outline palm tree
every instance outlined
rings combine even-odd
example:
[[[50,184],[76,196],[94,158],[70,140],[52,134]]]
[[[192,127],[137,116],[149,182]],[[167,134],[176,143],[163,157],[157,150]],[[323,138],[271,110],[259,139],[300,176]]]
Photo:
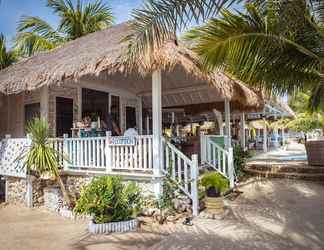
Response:
[[[48,173],[56,179],[61,189],[65,201],[68,205],[72,204],[63,182],[60,176],[59,169],[60,167],[57,159],[62,158],[61,153],[54,149],[51,145],[49,138],[49,130],[48,123],[42,118],[35,118],[27,127],[27,134],[31,135],[32,142],[31,146],[28,150],[22,157],[26,159],[26,165],[28,174],[36,173],[38,175],[48,174]]]
[[[216,16],[221,8],[231,6],[232,4],[241,2],[244,0],[146,0],[142,9],[135,9],[132,14],[133,22],[131,23],[132,33],[124,39],[129,45],[127,56],[127,60],[131,63],[137,60],[139,55],[153,52],[155,48],[159,48],[166,40],[171,40],[175,39],[177,33],[184,30],[194,23],[205,22],[209,17]]]
[[[0,70],[1,70],[11,65],[12,64],[16,61],[16,57],[15,52],[11,51],[8,51],[6,47],[6,42],[3,34],[1,32],[0,34]]]
[[[186,38],[190,40],[193,45],[193,49],[200,55],[201,62],[206,70],[222,69],[240,79],[255,86],[269,90],[276,94],[291,92],[307,89],[311,90],[310,106],[314,109],[318,108],[324,95],[324,6],[323,1],[315,0],[296,0],[292,1],[284,0],[279,1],[273,0],[256,0],[252,3],[246,4],[246,12],[222,10],[221,17],[211,19],[203,26],[190,31]]]
[[[58,27],[53,27],[45,21],[38,17],[26,16],[21,17],[17,29],[18,33],[15,39],[15,46],[22,56],[30,56],[38,52],[51,49],[67,41],[75,39],[85,35],[108,27],[112,25],[114,18],[110,8],[100,0],[93,3],[84,4],[82,0],[77,0],[75,6],[71,0],[47,0],[47,6],[53,9],[53,11],[60,19]]]

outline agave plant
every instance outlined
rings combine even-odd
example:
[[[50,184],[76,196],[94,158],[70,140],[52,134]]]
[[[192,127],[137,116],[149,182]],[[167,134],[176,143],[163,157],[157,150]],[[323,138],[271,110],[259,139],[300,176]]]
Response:
[[[26,16],[22,16],[19,22],[17,30],[18,32],[15,41],[16,49],[24,56],[30,56],[41,51],[49,50],[67,41],[75,39],[85,35],[111,26],[114,20],[111,10],[106,4],[99,0],[93,3],[84,4],[82,0],[77,0],[75,6],[72,0],[47,0],[47,6],[52,9],[54,13],[60,18],[58,27],[52,27],[49,23],[38,17]]]
[[[28,124],[27,128],[27,132],[30,137],[32,141],[31,146],[28,150],[24,156],[26,159],[26,165],[28,173],[30,174],[34,172],[38,173],[39,175],[48,174],[52,175],[57,181],[60,187],[65,201],[69,204],[71,203],[69,196],[66,190],[63,182],[60,176],[59,169],[60,168],[59,164],[58,159],[63,157],[60,152],[54,149],[51,145],[49,138],[49,128],[47,122],[42,118],[36,118]]]

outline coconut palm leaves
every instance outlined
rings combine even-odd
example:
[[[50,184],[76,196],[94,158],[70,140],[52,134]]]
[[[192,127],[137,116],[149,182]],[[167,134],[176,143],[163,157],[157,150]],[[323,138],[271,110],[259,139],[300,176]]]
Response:
[[[314,5],[310,5],[304,0],[288,1],[260,0],[246,5],[246,12],[232,12],[224,9],[219,18],[212,19],[200,28],[193,29],[186,37],[194,44],[193,49],[200,55],[202,63],[207,70],[222,69],[247,83],[279,93],[293,92],[299,89],[312,88],[317,101],[313,102],[313,107],[318,105],[323,92],[322,73],[324,53],[324,36],[322,30],[320,15],[322,11]]]
[[[138,55],[147,53],[159,47],[167,40],[171,39],[176,40],[176,33],[186,28],[194,22],[197,23],[217,14],[219,10],[223,7],[229,6],[235,2],[241,2],[241,0],[146,0],[142,9],[135,9],[132,14],[134,21],[131,23],[132,33],[124,39],[129,43],[128,60],[136,60]]]
[[[75,39],[87,34],[109,27],[113,22],[114,18],[110,9],[106,4],[99,0],[93,3],[83,4],[83,0],[77,0],[76,5],[73,4],[72,0],[47,0],[47,6],[53,9],[53,12],[58,15],[60,19],[58,27],[55,28],[39,17],[23,16],[18,25],[18,33],[15,40],[17,50],[24,56],[30,56],[38,52],[51,49],[67,41]]]
[[[11,65],[12,64],[16,61],[16,56],[14,52],[12,51],[8,51],[6,47],[6,42],[4,37],[3,34],[0,34],[0,70],[1,70]]]

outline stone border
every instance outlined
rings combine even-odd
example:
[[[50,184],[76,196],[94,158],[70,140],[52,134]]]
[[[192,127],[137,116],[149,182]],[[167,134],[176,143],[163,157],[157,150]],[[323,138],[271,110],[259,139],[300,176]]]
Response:
[[[95,234],[105,234],[115,232],[126,232],[135,230],[138,226],[139,224],[137,219],[133,219],[133,220],[117,222],[106,223],[102,224],[96,224],[91,220],[88,226],[88,229],[90,233]]]

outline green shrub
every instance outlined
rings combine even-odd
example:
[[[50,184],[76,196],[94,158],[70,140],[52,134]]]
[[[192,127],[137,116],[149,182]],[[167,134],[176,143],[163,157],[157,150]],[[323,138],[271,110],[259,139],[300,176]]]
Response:
[[[219,173],[215,172],[208,172],[210,173],[205,173],[202,177],[201,181],[201,185],[207,190],[211,188],[213,188],[219,192],[221,194],[222,194],[229,189],[229,183],[228,181],[224,176]]]
[[[121,177],[102,176],[94,179],[91,183],[82,190],[81,196],[77,201],[74,211],[78,214],[85,214],[92,215],[95,223],[104,223],[122,221],[136,217],[140,211],[142,198],[141,193],[141,189],[133,181],[123,185]]]
[[[246,161],[246,159],[250,157],[250,155],[249,151],[244,151],[242,147],[240,145],[236,145],[233,150],[234,160],[234,165],[236,176],[239,177],[244,176],[243,167]]]

